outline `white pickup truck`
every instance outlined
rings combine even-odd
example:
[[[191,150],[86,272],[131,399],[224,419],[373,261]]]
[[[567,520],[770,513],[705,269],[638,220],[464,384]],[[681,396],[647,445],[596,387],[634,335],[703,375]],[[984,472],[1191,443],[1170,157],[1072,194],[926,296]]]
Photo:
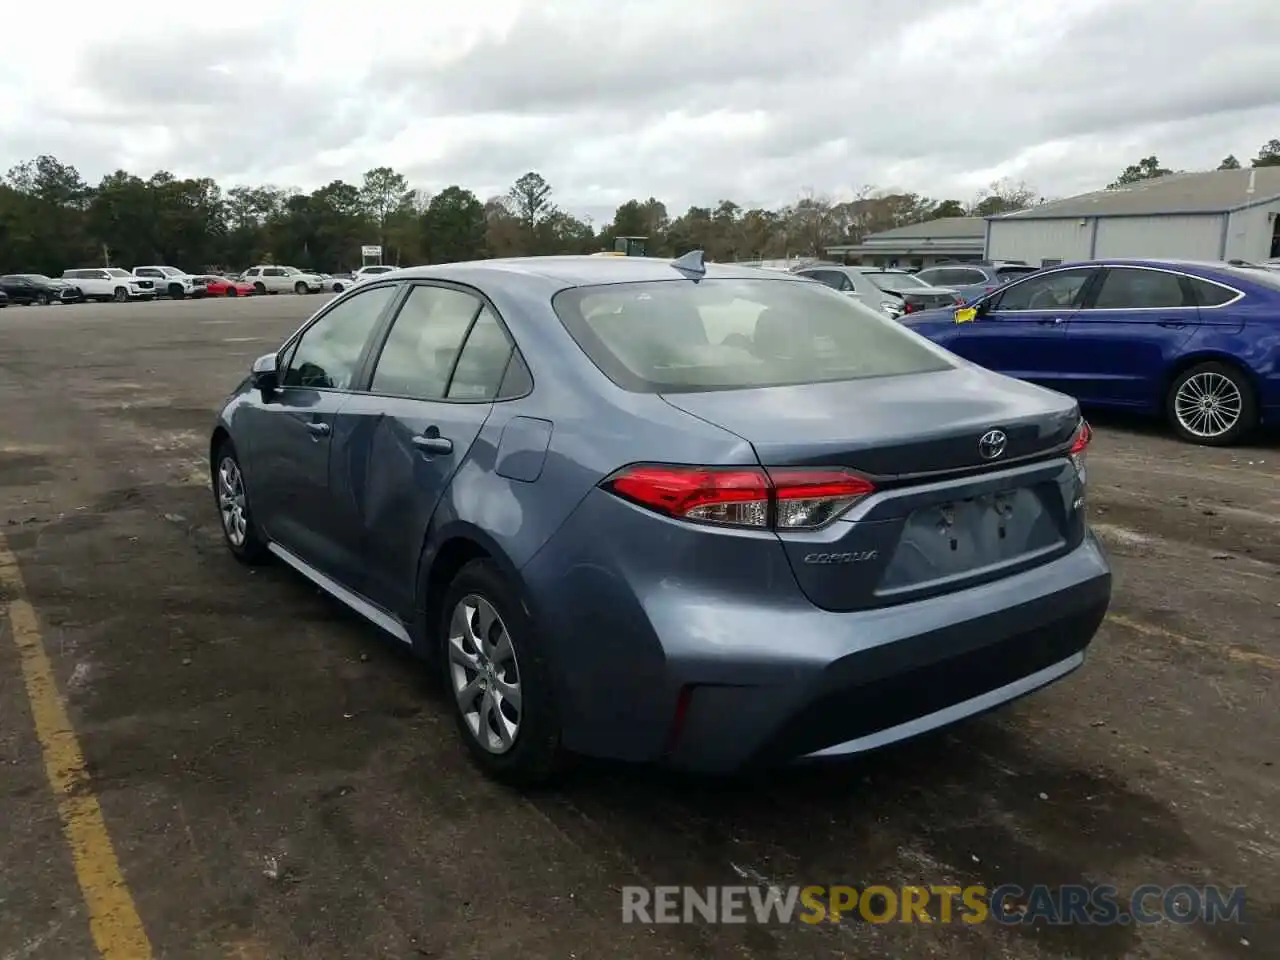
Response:
[[[152,280],[157,296],[166,296],[176,300],[188,297],[203,297],[207,295],[207,288],[204,282],[175,267],[167,266],[142,266],[133,268],[132,274],[135,278]]]
[[[87,300],[126,302],[134,300],[154,300],[157,294],[153,280],[138,278],[119,267],[83,268],[63,271],[62,279],[79,288]]]
[[[262,265],[247,269],[240,279],[253,285],[258,294],[274,294],[292,292],[298,294],[318,293],[322,291],[324,283],[320,276],[303,272],[294,267],[274,265]]]

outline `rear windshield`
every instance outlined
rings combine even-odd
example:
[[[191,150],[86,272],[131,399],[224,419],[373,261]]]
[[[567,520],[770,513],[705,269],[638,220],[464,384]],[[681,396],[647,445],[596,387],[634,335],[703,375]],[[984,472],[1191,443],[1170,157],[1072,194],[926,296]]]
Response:
[[[904,273],[868,273],[865,275],[882,290],[895,291],[924,288],[931,285],[910,274]]]
[[[637,392],[691,392],[788,385],[930,372],[951,368],[946,356],[887,318],[820,283],[781,279],[679,280],[580,287],[562,291],[553,298],[553,308],[572,337],[595,364],[618,385]]]
[[[1217,268],[1221,273],[1231,277],[1253,282],[1271,289],[1280,289],[1280,273],[1264,267],[1232,267]]]

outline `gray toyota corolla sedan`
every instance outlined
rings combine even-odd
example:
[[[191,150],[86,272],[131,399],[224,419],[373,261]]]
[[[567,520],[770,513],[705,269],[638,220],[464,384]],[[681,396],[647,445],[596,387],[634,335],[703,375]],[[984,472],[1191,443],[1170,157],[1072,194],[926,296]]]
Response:
[[[698,252],[677,260],[577,257],[494,260],[396,271],[360,285],[328,303],[275,353],[260,358],[220,414],[210,449],[216,499],[230,551],[246,563],[279,558],[434,664],[448,685],[460,733],[485,771],[511,781],[536,782],[572,753],[722,772],[867,751],[985,711],[1059,679],[1079,666],[1110,602],[1110,567],[1085,522],[1085,455],[1091,433],[1071,398],[980,369],[817,282],[781,273],[705,263]]]

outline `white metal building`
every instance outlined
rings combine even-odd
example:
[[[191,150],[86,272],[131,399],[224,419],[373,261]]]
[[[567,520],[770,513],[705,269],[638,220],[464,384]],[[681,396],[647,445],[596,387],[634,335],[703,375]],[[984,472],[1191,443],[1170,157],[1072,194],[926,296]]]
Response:
[[[849,263],[857,263],[885,267],[923,268],[941,261],[982,260],[986,226],[981,217],[951,217],[926,221],[867,235],[860,243],[826,247],[827,256]]]
[[[1119,257],[1215,260],[1239,259],[1253,262],[1280,255],[1280,166],[1173,175],[1045,204],[1018,212],[987,218],[985,248],[987,260],[1019,259],[1031,264],[1051,265],[1059,262]]]

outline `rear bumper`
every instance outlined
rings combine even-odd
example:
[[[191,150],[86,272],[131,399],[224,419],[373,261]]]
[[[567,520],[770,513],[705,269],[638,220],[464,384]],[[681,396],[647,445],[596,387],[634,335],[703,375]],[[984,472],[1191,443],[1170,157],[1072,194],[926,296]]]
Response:
[[[539,622],[545,625],[556,668],[564,743],[568,748],[591,755],[668,764],[701,772],[726,772],[870,750],[982,713],[1056,681],[1079,666],[1111,602],[1111,574],[1105,555],[1091,534],[1077,548],[1053,561],[1015,575],[946,595],[878,609],[840,613],[817,609],[801,595],[784,563],[774,571],[746,570],[747,552],[723,565],[727,573],[772,583],[757,597],[707,586],[707,576],[687,571],[678,555],[667,554],[668,574],[651,584],[620,570],[609,576],[599,562],[562,564],[551,550],[523,570]]]
[[[713,772],[782,764],[795,760],[854,754],[904,740],[992,709],[1053,682],[1079,667],[1110,603],[1110,569],[1092,536],[1076,550],[1059,560],[1014,578],[895,609],[898,615],[885,618],[874,613],[834,615],[849,618],[843,628],[847,653],[816,664],[802,655],[789,673],[780,672],[775,681],[748,686],[691,685],[684,722],[665,758],[674,765]],[[830,632],[835,627],[824,614],[811,628]],[[793,631],[778,636],[802,648],[804,638]]]

